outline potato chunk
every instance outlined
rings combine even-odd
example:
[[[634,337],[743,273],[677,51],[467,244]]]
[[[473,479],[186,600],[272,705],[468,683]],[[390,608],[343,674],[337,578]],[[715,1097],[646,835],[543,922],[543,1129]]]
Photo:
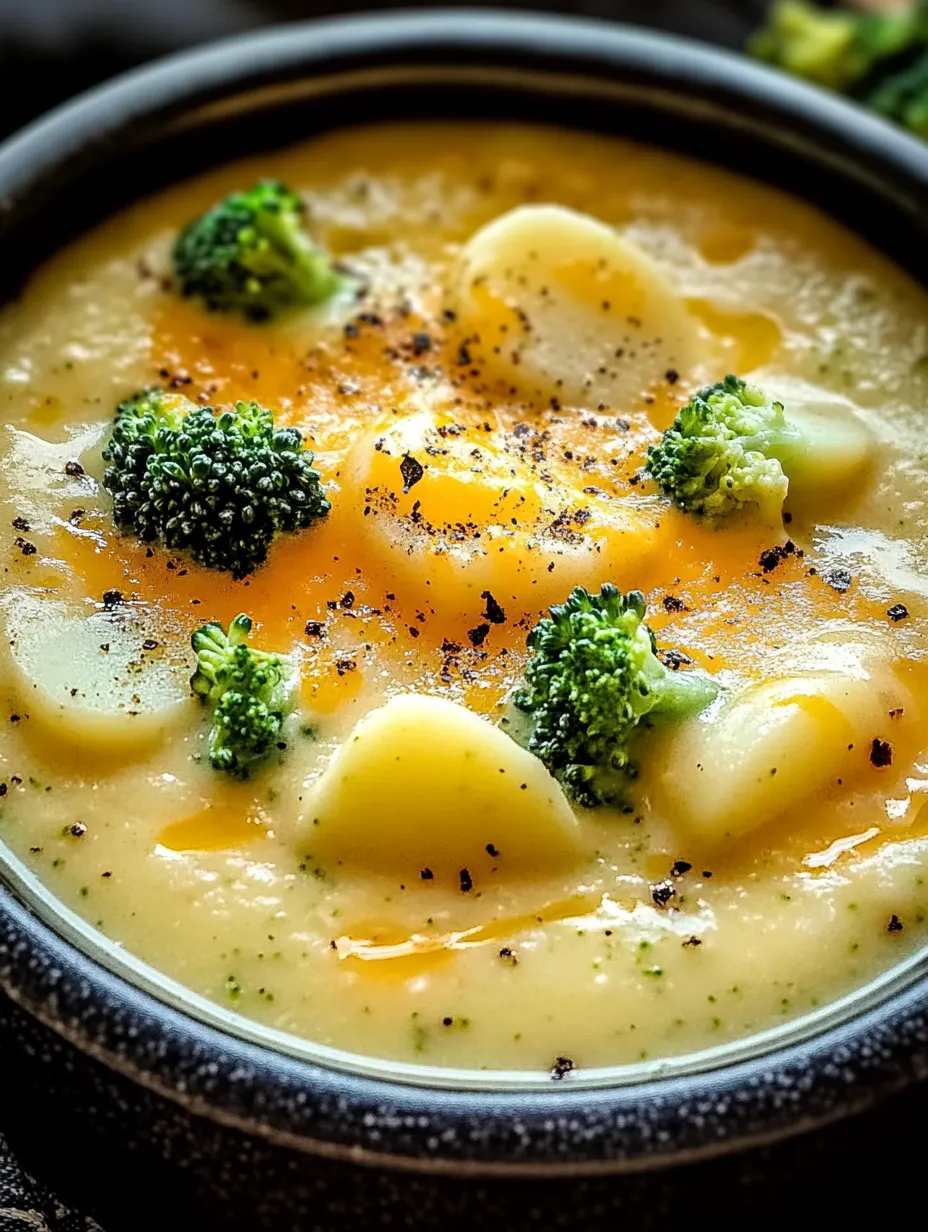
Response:
[[[558,474],[556,461],[534,466],[523,456],[518,440],[506,434],[460,427],[440,413],[427,410],[376,426],[354,446],[349,463],[350,488],[356,495],[355,508],[359,537],[374,561],[388,563],[394,588],[447,621],[462,615],[469,624],[478,623],[490,591],[512,620],[558,601],[573,587],[607,580],[633,587],[656,546],[647,515],[631,500],[593,500]]]
[[[401,695],[369,714],[357,725],[318,782],[309,800],[309,830],[303,837],[303,849],[323,868],[338,863],[374,872],[384,872],[418,882],[422,878],[461,888],[497,877],[551,871],[574,865],[580,855],[579,826],[561,788],[537,759],[484,719],[452,701],[423,695]]]
[[[881,731],[885,700],[872,680],[835,671],[824,671],[756,685],[674,729],[654,752],[661,763],[653,791],[661,806],[682,829],[710,842],[740,836],[788,812],[807,797],[841,778],[844,782],[867,770],[869,742]]]
[[[455,276],[455,295],[460,325],[469,334],[468,351],[485,373],[520,389],[576,405],[622,407],[650,390],[671,371],[686,375],[694,361],[696,330],[693,320],[663,273],[646,254],[597,219],[557,205],[539,205],[514,208],[477,232],[462,250]]]
[[[152,650],[137,616],[128,608],[85,615],[56,600],[34,596],[26,592],[12,592],[3,607],[4,632],[11,649],[9,683],[29,721],[24,729],[30,732],[36,723],[59,743],[81,749],[83,753],[111,757],[136,756],[152,747],[189,713],[190,699],[187,664],[174,661],[156,641]]]
[[[777,398],[784,403],[788,420],[800,430],[803,443],[774,450],[790,480],[787,507],[795,511],[832,510],[835,501],[854,495],[872,464],[878,448],[873,436],[852,402],[842,396],[788,376],[770,384]]]

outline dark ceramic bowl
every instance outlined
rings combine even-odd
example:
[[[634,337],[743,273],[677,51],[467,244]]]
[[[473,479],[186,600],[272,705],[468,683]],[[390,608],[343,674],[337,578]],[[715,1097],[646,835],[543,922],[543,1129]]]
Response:
[[[661,1215],[673,1188],[667,1171],[680,1163],[756,1145],[844,1116],[921,1074],[928,1061],[928,978],[920,956],[836,1005],[763,1036],[672,1062],[574,1074],[558,1084],[543,1076],[470,1074],[385,1064],[277,1035],[185,992],[107,942],[52,899],[19,863],[0,848],[0,1002],[0,1130],[32,1143],[34,1164],[72,1189],[82,1180],[113,1229],[154,1226],[308,1229],[379,1223],[453,1226],[476,1209],[502,1226],[599,1226],[607,1209]],[[523,118],[637,137],[726,164],[814,200],[928,282],[928,148],[857,109],[741,59],[675,39],[584,21],[457,11],[318,22],[236,40],[167,60],[91,93],[28,129],[0,149],[0,268],[6,295],[53,248],[131,199],[212,164],[346,123],[416,116]]]

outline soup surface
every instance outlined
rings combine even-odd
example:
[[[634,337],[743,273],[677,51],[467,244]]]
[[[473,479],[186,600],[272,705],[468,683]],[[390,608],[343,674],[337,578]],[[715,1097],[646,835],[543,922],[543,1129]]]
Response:
[[[494,126],[423,125],[346,131],[209,174],[134,207],[51,260],[0,318],[0,549],[3,553],[0,838],[67,904],[135,955],[236,1013],[344,1050],[427,1065],[555,1071],[682,1054],[770,1027],[856,988],[923,944],[928,895],[926,692],[928,301],[905,275],[820,213],[778,192],[668,153],[575,133]],[[723,692],[707,711],[652,737],[622,807],[566,808],[561,790],[529,753],[470,750],[460,711],[419,709],[359,741],[354,726],[397,694],[446,698],[482,718],[476,748],[527,665],[526,632],[575,586],[607,583],[645,592],[649,622],[672,668],[712,673]],[[101,458],[118,402],[153,384],[217,408],[256,398],[311,445],[332,512],[305,531],[277,537],[266,565],[240,581],[115,529]],[[675,508],[644,473],[647,453],[691,394],[732,371],[785,403],[810,405],[866,434],[866,466],[849,480],[786,499],[786,528],[752,518],[700,519]],[[309,230],[348,271],[342,289],[323,306],[257,325],[180,298],[171,280],[171,248],[179,227],[230,191],[277,176],[305,197]],[[203,706],[189,692],[194,628],[250,614],[256,646],[290,656],[300,719],[262,771],[241,782],[209,767]],[[619,276],[551,265],[552,286],[536,271],[534,241],[478,231],[524,204],[569,207],[616,229],[633,264]],[[530,214],[549,240],[564,215]],[[341,797],[321,785],[330,764],[339,769]]]

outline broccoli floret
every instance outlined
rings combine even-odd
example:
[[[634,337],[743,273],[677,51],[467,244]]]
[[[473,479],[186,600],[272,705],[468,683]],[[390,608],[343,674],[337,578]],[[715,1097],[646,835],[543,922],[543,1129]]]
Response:
[[[553,606],[528,635],[530,655],[523,686],[512,695],[513,714],[501,724],[520,743],[537,756],[582,806],[624,802],[629,780],[638,773],[634,756],[639,734],[659,721],[673,722],[704,709],[719,691],[712,679],[699,673],[671,671],[657,657],[654,635],[644,622],[645,598],[639,591],[624,594],[611,584],[604,584],[597,595],[577,587],[563,605]]]
[[[755,511],[770,524],[780,524],[784,500],[789,491],[792,511],[811,512],[859,493],[873,456],[873,441],[866,427],[849,409],[800,395],[787,416],[782,402],[771,400],[762,390],[731,374],[722,381],[700,391],[683,407],[658,444],[650,447],[646,468],[668,496],[687,512],[716,517],[744,508]]]
[[[746,505],[756,505],[771,519],[779,517],[788,489],[788,479],[780,459],[801,452],[805,441],[802,431],[787,420],[782,403],[768,400],[763,391],[730,374],[723,381],[699,391],[681,410],[658,444],[649,449],[647,469],[667,495],[688,512],[719,516]]]
[[[330,297],[342,282],[326,254],[311,241],[303,228],[304,205],[300,198],[279,182],[261,181],[247,191],[232,193],[183,229],[176,242],[173,255],[175,272],[183,295],[200,297],[209,311],[238,312],[251,321],[267,320],[288,309],[320,303]]]
[[[313,454],[303,446],[302,434],[295,428],[275,429],[272,413],[256,403],[238,402],[234,411],[216,412],[177,395],[154,389],[142,392],[118,406],[113,432],[103,456],[107,464],[103,485],[112,497],[116,524],[133,531],[145,542],[160,540],[167,548],[184,550],[200,564],[243,578],[264,562],[275,533],[301,531],[330,510],[317,473],[312,467]]]
[[[213,712],[208,744],[210,764],[215,769],[243,779],[280,742],[284,720],[292,704],[285,660],[279,655],[254,649],[246,644],[253,623],[246,614],[240,614],[230,624],[227,632],[219,622],[209,622],[192,635],[191,642],[197,657],[197,667],[191,678],[191,689]]]
[[[803,0],[779,0],[771,8],[765,26],[753,35],[749,43],[751,54],[799,76],[838,91],[848,91],[870,77],[883,65],[928,41],[928,5],[923,1],[902,11],[870,12],[820,8]]]
[[[867,95],[865,100],[873,109],[909,129],[924,139],[928,139],[928,52],[927,52],[906,70],[886,76],[873,91]]]

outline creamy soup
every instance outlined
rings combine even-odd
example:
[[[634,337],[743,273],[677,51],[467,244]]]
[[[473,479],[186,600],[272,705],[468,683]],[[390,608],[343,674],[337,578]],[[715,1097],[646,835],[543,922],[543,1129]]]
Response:
[[[925,583],[928,300],[904,274],[819,212],[781,193],[673,154],[582,134],[499,126],[418,125],[346,131],[211,173],[136,206],[50,260],[0,318],[0,487],[3,564],[0,839],[66,904],[133,954],[235,1013],[343,1050],[426,1065],[563,1071],[688,1053],[780,1024],[860,986],[923,944],[928,896]],[[276,536],[267,562],[240,580],[115,526],[103,459],[117,404],[152,385],[218,411],[254,399],[304,435],[332,510],[301,531]],[[602,583],[642,592],[663,663],[718,690],[706,707],[642,736],[635,777],[607,804],[588,808],[506,729],[533,625],[577,585],[597,594]],[[649,476],[648,452],[694,392],[732,372],[842,435],[850,454],[789,489],[782,519],[738,510],[720,518],[680,509]],[[170,256],[178,229],[230,192],[278,177],[305,199],[307,232],[339,263],[340,287],[319,306],[255,323],[178,294]],[[244,779],[211,767],[208,710],[190,690],[196,628],[249,614],[254,647],[286,656],[293,709],[270,755]]]

